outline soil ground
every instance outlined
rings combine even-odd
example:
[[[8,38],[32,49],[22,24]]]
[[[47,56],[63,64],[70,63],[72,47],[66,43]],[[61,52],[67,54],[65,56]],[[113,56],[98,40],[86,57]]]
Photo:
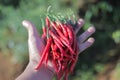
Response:
[[[14,80],[16,76],[17,77],[21,72],[22,70],[22,68],[21,64],[16,63],[18,64],[16,64],[12,62],[11,57],[12,56],[8,55],[7,56],[1,53],[0,54],[0,80]]]

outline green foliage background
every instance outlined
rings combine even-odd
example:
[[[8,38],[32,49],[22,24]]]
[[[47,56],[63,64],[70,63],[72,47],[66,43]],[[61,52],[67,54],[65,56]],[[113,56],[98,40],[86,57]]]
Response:
[[[28,56],[27,35],[27,31],[22,27],[21,23],[24,19],[32,21],[35,25],[40,33],[41,34],[42,33],[41,29],[41,25],[40,18],[43,18],[47,11],[48,6],[52,6],[51,10],[52,10],[54,14],[58,14],[59,12],[63,15],[72,14],[71,10],[72,10],[76,17],[85,19],[86,22],[83,28],[80,32],[80,33],[85,30],[92,24],[96,27],[96,32],[93,36],[96,40],[93,46],[82,53],[79,57],[78,63],[77,63],[74,74],[70,75],[70,80],[96,80],[96,75],[105,71],[105,68],[106,64],[110,63],[114,63],[115,69],[116,70],[120,71],[120,68],[115,65],[118,65],[120,58],[120,14],[120,10],[119,0],[113,0],[115,1],[109,0],[104,0],[100,1],[96,0],[0,0],[0,51],[4,53],[6,55],[11,54],[13,57],[13,61],[16,62],[20,62],[24,63],[24,62],[28,61]],[[117,76],[120,76],[120,72],[118,72]]]

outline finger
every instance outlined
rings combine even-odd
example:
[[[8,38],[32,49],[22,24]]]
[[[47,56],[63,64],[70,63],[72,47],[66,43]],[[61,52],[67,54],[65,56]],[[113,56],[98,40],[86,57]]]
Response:
[[[78,38],[79,43],[82,43],[95,32],[95,28],[92,26],[93,27],[89,27],[88,30],[81,34]]]
[[[25,19],[22,23],[24,27],[28,30],[29,40],[28,38],[28,42],[30,57],[29,55],[30,59],[30,60],[35,58],[37,56],[39,56],[41,50],[42,51],[44,47],[44,46],[42,42],[41,43],[41,38],[39,37],[35,26],[30,22],[26,20]],[[37,59],[35,60],[39,61],[39,57],[37,57]]]
[[[95,41],[94,38],[90,37],[92,38],[90,38],[85,42],[79,45],[79,51],[80,49],[79,53],[83,52],[85,50],[91,46],[94,42]]]
[[[83,19],[79,19],[76,26],[75,27],[75,32],[77,35],[78,32],[84,24],[84,20]]]

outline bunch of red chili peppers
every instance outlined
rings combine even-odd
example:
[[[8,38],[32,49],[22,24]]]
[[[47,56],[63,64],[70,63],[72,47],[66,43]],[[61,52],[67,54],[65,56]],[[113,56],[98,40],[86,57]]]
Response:
[[[68,80],[68,74],[73,72],[73,70],[75,66],[76,62],[78,58],[78,47],[76,39],[76,36],[71,25],[67,23],[63,23],[58,20],[53,21],[52,22],[48,16],[47,16],[45,20],[46,24],[44,28],[43,26],[43,31],[42,38],[46,39],[45,41],[46,43],[45,48],[42,55],[41,54],[41,59],[37,67],[36,66],[36,70],[38,70],[43,62],[48,63],[48,60],[51,60],[52,64],[53,63],[55,70],[56,71],[58,80],[60,80],[63,76],[64,78],[64,80]]]

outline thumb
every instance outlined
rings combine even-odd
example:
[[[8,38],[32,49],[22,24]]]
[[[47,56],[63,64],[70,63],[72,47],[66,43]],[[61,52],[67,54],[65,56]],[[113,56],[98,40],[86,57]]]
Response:
[[[36,28],[33,23],[29,22],[31,21],[24,20],[22,23],[23,25],[28,31],[29,38],[34,37],[38,37],[38,34]]]
[[[28,30],[28,43],[29,53],[30,57],[29,55],[30,59],[30,60],[34,60],[34,57],[36,61],[39,61],[39,53],[42,48],[43,44],[42,44],[39,36],[38,35],[36,28],[33,23],[29,22],[31,21],[24,20],[22,23],[24,27]],[[41,44],[41,45],[40,46],[40,44]],[[37,56],[37,57],[36,58],[36,56]]]

